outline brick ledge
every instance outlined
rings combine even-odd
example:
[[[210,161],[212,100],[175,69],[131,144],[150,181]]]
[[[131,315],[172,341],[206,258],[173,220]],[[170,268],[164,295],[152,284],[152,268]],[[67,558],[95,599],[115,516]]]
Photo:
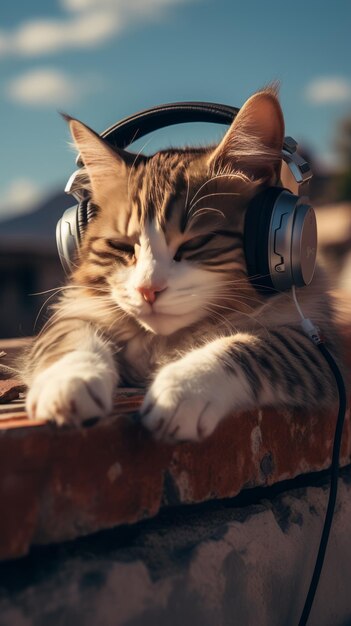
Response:
[[[131,417],[143,399],[139,390],[119,390],[112,417],[90,428],[80,429],[57,429],[44,422],[34,423],[27,420],[21,400],[0,409],[0,499],[2,514],[0,518],[0,559],[22,556],[28,552],[31,545],[62,541],[156,515],[162,506],[197,502],[235,496],[243,489],[270,485],[306,473],[323,470],[330,465],[336,412],[320,412],[309,415],[294,411],[278,412],[270,409],[239,413],[224,420],[210,438],[201,443],[189,443],[170,446],[155,442]],[[349,413],[344,427],[341,466],[349,465],[351,458],[351,424]]]

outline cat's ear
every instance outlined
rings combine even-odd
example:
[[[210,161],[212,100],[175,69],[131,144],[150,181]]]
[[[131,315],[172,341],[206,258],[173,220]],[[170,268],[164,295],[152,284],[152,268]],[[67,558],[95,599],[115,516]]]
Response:
[[[90,180],[93,201],[99,205],[109,194],[112,188],[119,184],[126,184],[128,177],[128,166],[131,156],[123,150],[113,149],[96,133],[83,123],[63,113],[64,118],[68,123],[73,140],[76,147],[80,154]]]
[[[284,138],[284,117],[274,88],[257,93],[249,98],[240,110],[234,121],[222,140],[210,157],[209,165],[213,173],[236,171],[240,171],[250,178],[259,179],[270,184],[276,182],[280,175],[281,159],[281,154]]]

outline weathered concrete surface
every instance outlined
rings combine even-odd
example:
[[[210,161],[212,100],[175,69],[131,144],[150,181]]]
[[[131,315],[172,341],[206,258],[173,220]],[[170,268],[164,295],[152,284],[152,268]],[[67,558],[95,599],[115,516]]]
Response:
[[[199,507],[185,507],[165,510],[155,519],[58,546],[35,549],[28,557],[0,565],[0,626],[148,626],[296,626],[306,594],[315,560],[325,513],[328,491],[324,483],[296,489],[268,499],[271,490],[265,490],[267,497],[245,506],[238,506],[238,499]],[[325,564],[310,620],[308,626],[349,626],[351,622],[351,598],[350,589],[351,567],[351,468],[347,468],[340,479],[336,512]]]

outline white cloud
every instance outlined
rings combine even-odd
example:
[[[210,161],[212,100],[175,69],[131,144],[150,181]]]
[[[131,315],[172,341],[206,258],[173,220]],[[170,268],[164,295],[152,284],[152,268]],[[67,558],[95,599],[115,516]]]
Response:
[[[61,5],[64,10],[76,12],[95,10],[99,8],[111,9],[118,13],[121,16],[129,17],[136,16],[142,17],[145,15],[153,13],[157,10],[166,9],[170,6],[188,2],[193,0],[129,0],[127,3],[126,0],[60,0]]]
[[[0,31],[0,57],[5,54],[7,53],[8,42],[7,35],[4,33]]]
[[[305,89],[305,97],[311,104],[315,105],[341,103],[351,101],[351,81],[341,77],[335,76],[327,76],[325,77],[321,77],[314,80],[307,85]]]
[[[93,9],[103,6],[106,7],[111,7],[119,10],[123,9],[123,5],[127,5],[126,4],[125,0],[61,0],[60,3],[63,8],[70,11],[85,11]],[[131,0],[131,4],[134,5],[138,3],[138,0]],[[149,4],[150,0],[145,0],[145,4]]]
[[[72,48],[89,47],[94,46],[107,39],[118,31],[118,17],[109,12],[95,11],[65,20],[35,20],[22,24],[13,34],[0,33],[0,54],[15,54],[21,56],[38,56]]]
[[[0,57],[11,55],[29,57],[45,55],[74,48],[87,48],[96,46],[119,34],[129,23],[139,22],[146,18],[158,20],[162,12],[170,6],[196,0],[127,0],[73,0],[61,0],[61,4],[66,16],[62,19],[40,19],[30,20],[21,24],[12,31],[0,31]]]
[[[68,75],[61,71],[54,68],[43,68],[32,70],[13,79],[5,86],[5,93],[8,99],[20,104],[36,106],[53,106],[57,108],[63,107],[77,100],[79,96],[85,95],[92,89],[93,85],[96,87],[96,81],[82,78],[77,79]]]
[[[21,177],[11,181],[6,189],[1,190],[0,203],[0,211],[1,219],[6,217],[10,218],[22,213],[32,210],[34,205],[42,198],[42,192],[38,187],[30,178]]]

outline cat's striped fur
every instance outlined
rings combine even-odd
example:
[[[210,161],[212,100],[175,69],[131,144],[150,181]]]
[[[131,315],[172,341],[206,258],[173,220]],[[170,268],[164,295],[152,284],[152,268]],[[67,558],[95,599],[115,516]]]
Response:
[[[162,151],[151,157],[130,155],[107,147],[92,131],[77,121],[69,118],[71,132],[84,161],[90,193],[98,209],[96,217],[88,227],[71,281],[63,291],[51,317],[34,343],[27,357],[26,378],[30,388],[27,399],[27,410],[32,418],[48,418],[60,422],[80,422],[91,417],[106,415],[111,410],[113,390],[117,383],[143,385],[148,388],[141,411],[143,423],[157,436],[169,440],[200,439],[212,432],[220,420],[231,411],[266,405],[303,407],[326,406],[332,402],[335,392],[333,380],[323,358],[303,332],[290,294],[260,295],[248,280],[243,245],[243,224],[247,203],[258,191],[279,179],[281,150],[284,133],[283,116],[275,93],[268,89],[250,98],[217,148]],[[325,279],[318,269],[311,286],[300,291],[299,298],[306,314],[318,324],[335,347],[337,343],[332,304],[326,290]]]

